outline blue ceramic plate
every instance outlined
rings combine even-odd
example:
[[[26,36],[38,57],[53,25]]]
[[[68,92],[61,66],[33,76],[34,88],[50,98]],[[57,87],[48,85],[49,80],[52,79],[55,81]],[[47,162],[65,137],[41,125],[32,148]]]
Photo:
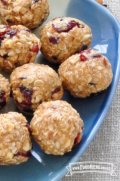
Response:
[[[30,158],[28,162],[21,164],[17,166],[8,166],[10,167],[2,166],[0,168],[0,180],[3,181],[56,181],[65,175],[67,171],[66,167],[72,162],[73,163],[77,161],[84,152],[94,137],[105,117],[112,101],[118,82],[120,70],[120,57],[119,53],[120,47],[120,42],[119,37],[120,27],[118,22],[108,10],[92,0],[49,0],[51,13],[47,21],[49,21],[55,17],[64,16],[68,16],[72,17],[77,18],[83,21],[91,27],[93,36],[92,48],[100,51],[103,55],[107,56],[111,63],[112,67],[113,74],[114,74],[112,83],[108,90],[104,93],[94,97],[90,97],[86,99],[76,99],[71,96],[67,93],[65,93],[63,99],[71,103],[74,108],[80,113],[81,117],[84,121],[84,135],[81,143],[75,147],[73,149],[70,153],[68,153],[63,156],[57,156],[47,155],[42,152],[38,146],[34,142],[34,150],[40,154],[45,164],[44,166],[38,162],[35,158]],[[57,70],[57,66],[53,66],[53,65],[44,60],[41,54],[39,54],[36,61],[42,63],[48,64]],[[9,103],[8,108],[4,109],[4,113],[8,111],[7,109],[14,111],[18,111],[11,99],[11,103]],[[40,27],[36,30],[34,30],[34,33],[39,34]],[[28,121],[32,117],[27,117]]]

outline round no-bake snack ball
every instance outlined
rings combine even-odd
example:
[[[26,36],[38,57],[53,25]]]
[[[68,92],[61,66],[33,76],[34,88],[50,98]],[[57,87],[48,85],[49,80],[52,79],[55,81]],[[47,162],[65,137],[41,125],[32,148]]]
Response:
[[[40,41],[35,35],[31,33],[29,29],[21,25],[16,26],[12,26],[0,25],[0,70],[7,71],[5,72],[10,72],[15,68],[26,63],[33,62],[35,61],[36,57],[41,45]]]
[[[22,66],[15,69],[12,73],[10,77],[11,84],[13,97],[16,104],[19,109],[23,112],[25,112],[31,114],[38,106],[38,105],[44,101],[47,101],[61,99],[63,94],[62,84],[58,75],[53,69],[46,65],[43,65],[31,63],[30,64],[26,64]]]
[[[42,24],[47,18],[49,14],[49,5],[48,0],[13,0],[1,0],[0,3],[0,18],[2,23],[7,25],[18,25],[20,24],[25,26],[31,29],[35,28]]]
[[[64,62],[61,64],[58,71],[64,88],[70,92],[74,97],[84,97],[82,98],[89,96],[93,93],[96,93],[106,89],[110,84],[112,80],[113,74],[112,75],[111,65],[107,58],[104,56],[100,54],[100,52],[90,49],[89,50],[81,51],[83,52],[77,54],[70,57]]]
[[[57,101],[44,102],[38,107],[34,114],[34,116],[30,124],[31,131],[33,136],[35,140],[39,145],[45,153],[49,154],[58,155],[63,155],[67,152],[70,152],[73,146],[74,146],[80,142],[82,138],[83,122],[76,110],[72,108],[72,106],[66,102],[57,100]]]
[[[0,110],[6,105],[9,100],[10,92],[10,85],[8,79],[7,79],[0,74]]]
[[[84,49],[88,49],[90,47],[92,39],[91,29],[84,23],[81,21],[77,19],[68,17],[64,17],[62,18],[56,18],[49,22],[44,26],[40,32],[41,43],[42,43],[41,47],[41,51],[44,57],[50,61],[50,62],[57,63],[61,63],[67,59],[70,56]]]
[[[31,139],[30,136],[29,127],[27,123],[27,121],[23,115],[15,112],[10,112],[6,114],[0,114],[0,165],[14,165],[27,161],[30,155],[30,151],[32,147]]]

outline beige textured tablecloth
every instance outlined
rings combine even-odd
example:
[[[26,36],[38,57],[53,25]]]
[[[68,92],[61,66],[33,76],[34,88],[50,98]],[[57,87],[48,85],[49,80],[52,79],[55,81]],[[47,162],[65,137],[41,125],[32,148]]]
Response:
[[[117,90],[110,108],[108,113],[102,125],[96,135],[94,139],[89,146],[78,162],[92,161],[93,162],[102,162],[113,163],[115,167],[117,167],[115,171],[116,172],[116,176],[111,176],[110,174],[104,173],[95,173],[97,172],[91,173],[78,173],[74,174],[71,176],[65,176],[60,180],[63,181],[120,181],[120,82],[119,82]],[[103,3],[107,5],[107,7],[117,18],[120,22],[120,0],[104,0]]]

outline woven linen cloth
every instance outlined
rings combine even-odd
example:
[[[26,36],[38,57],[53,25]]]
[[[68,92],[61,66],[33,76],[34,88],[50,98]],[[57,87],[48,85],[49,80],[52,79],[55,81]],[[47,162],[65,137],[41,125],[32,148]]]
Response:
[[[120,82],[119,82],[115,95],[109,110],[105,119],[99,130],[91,143],[87,149],[78,161],[79,162],[85,162],[89,161],[94,162],[100,162],[113,163],[116,168],[115,172],[117,176],[111,176],[110,174],[104,173],[76,173],[71,175],[73,176],[65,176],[60,180],[63,181],[120,181]],[[120,22],[120,0],[103,0],[103,4],[107,5],[107,7],[117,18]]]

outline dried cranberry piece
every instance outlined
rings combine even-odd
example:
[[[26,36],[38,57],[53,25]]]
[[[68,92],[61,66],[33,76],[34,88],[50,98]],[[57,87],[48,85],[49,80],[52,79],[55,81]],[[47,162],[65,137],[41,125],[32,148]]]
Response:
[[[21,91],[23,98],[24,96],[24,101],[21,103],[20,104],[17,100],[16,103],[18,106],[19,107],[23,110],[28,111],[26,110],[30,110],[32,103],[31,104],[31,99],[33,92],[33,90],[30,90],[23,86],[18,86],[19,90],[20,88],[20,93]]]
[[[2,40],[4,40],[5,36],[6,35],[1,35],[0,38],[2,44]]]
[[[33,52],[34,52],[38,53],[39,49],[38,45],[36,44],[34,44],[32,49],[30,50]]]
[[[18,30],[11,30],[5,34],[10,35],[10,37],[11,37],[17,34]]]
[[[10,37],[11,37],[17,34],[18,30],[10,30],[10,26],[6,26],[6,28],[4,32],[0,32],[0,46],[2,42],[3,39],[4,41],[5,35],[10,35]]]
[[[1,47],[2,42],[1,38],[0,41],[0,45]]]
[[[100,58],[102,56],[100,55],[93,55],[92,58]]]
[[[4,96],[5,94],[5,92],[1,91],[0,94],[0,109],[4,107],[6,104],[6,100]]]
[[[1,0],[5,7],[6,6],[8,5],[6,1],[5,0]]]
[[[107,62],[105,58],[104,58],[103,62],[105,66],[107,66]]]
[[[19,152],[13,156],[18,156],[27,157],[31,157],[31,154],[29,150],[28,152],[22,153],[24,152]]]
[[[57,44],[57,43],[60,38],[59,37],[51,36],[49,39],[49,41],[53,44]]]
[[[88,50],[81,51],[80,53],[90,54],[91,53],[91,49],[86,49]]]
[[[30,111],[31,105],[32,104],[29,104],[24,101],[21,103],[19,103],[16,99],[16,105],[22,110],[26,112],[32,112]]]
[[[87,59],[87,57],[82,54],[80,56],[80,60],[82,61],[86,61]]]
[[[80,23],[76,22],[73,20],[69,22],[67,26],[68,30],[68,31],[72,29],[72,28],[76,26],[80,27]]]
[[[28,99],[28,103],[30,100],[31,95],[32,97],[33,91],[34,90],[30,90],[23,86],[19,86],[19,88],[24,98]]]
[[[52,90],[52,95],[60,91],[62,89],[60,87],[56,88],[53,92]]]
[[[6,28],[4,32],[0,32],[0,37],[5,34],[10,31],[10,26],[8,24],[6,27],[0,28],[2,29]],[[0,39],[1,39],[2,38],[0,38]]]
[[[31,134],[30,126],[27,124],[26,126],[27,128],[29,133]]]
[[[81,136],[79,132],[78,134],[74,141],[74,145],[72,146],[76,146],[81,140]]]
[[[2,98],[5,94],[5,92],[1,91],[0,94],[0,98]]]
[[[56,24],[52,24],[53,29],[59,33],[63,32],[67,32],[71,30],[72,28],[76,26],[81,27],[82,25],[80,25],[80,23],[73,20],[72,20],[68,22],[67,26],[63,28],[64,27],[60,28],[58,28],[54,25]],[[83,27],[84,27],[85,26],[83,26]]]
[[[82,131],[84,130],[84,127],[81,127]]]

